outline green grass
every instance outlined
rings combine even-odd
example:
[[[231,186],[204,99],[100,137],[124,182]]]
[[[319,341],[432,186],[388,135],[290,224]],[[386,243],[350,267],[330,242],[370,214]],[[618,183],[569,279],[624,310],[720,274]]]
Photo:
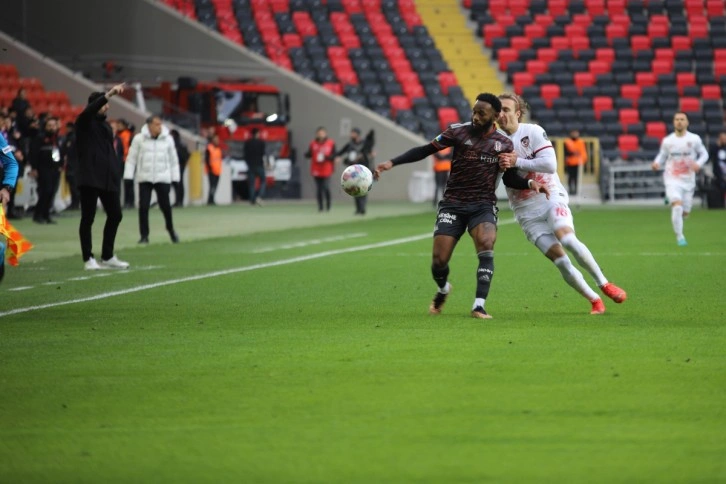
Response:
[[[696,210],[686,224],[689,247],[676,247],[666,208],[583,209],[574,214],[578,230],[611,280],[628,289],[629,300],[620,306],[606,300],[606,315],[589,316],[589,303],[573,292],[503,210],[495,254],[496,271],[487,308],[496,319],[483,322],[469,318],[475,283],[476,258],[469,238],[463,238],[452,260],[450,281],[456,286],[440,318],[425,314],[435,288],[429,273],[433,214],[425,205],[373,204],[368,219],[352,219],[352,206],[339,204],[331,214],[318,215],[309,204],[279,203],[260,209],[244,206],[184,209],[175,213],[183,244],[169,245],[157,211],[152,211],[152,245],[138,248],[135,214],[125,211],[117,253],[132,264],[131,271],[90,274],[82,272],[74,216],[63,217],[57,227],[35,226],[23,220],[16,226],[38,246],[15,268],[9,268],[0,290],[1,312],[119,292],[114,296],[0,316],[0,482],[347,482],[514,482],[726,482],[726,308],[722,285],[726,259],[726,212]],[[373,245],[415,236],[422,239],[383,247]],[[193,279],[219,270],[229,273]]]

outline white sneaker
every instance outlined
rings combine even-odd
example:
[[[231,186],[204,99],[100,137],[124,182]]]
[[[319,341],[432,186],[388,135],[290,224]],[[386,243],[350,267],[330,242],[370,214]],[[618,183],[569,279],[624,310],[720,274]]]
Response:
[[[117,269],[126,269],[129,267],[129,263],[119,260],[115,255],[110,259],[101,261],[101,264],[103,267]]]
[[[84,264],[84,269],[87,270],[98,270],[102,269],[102,268],[95,259],[96,258],[90,257]]]

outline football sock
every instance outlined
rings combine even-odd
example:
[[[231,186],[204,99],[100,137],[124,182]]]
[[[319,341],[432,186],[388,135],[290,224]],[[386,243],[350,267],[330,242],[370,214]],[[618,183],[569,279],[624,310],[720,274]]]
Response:
[[[449,286],[447,280],[449,273],[449,268],[448,264],[443,267],[437,267],[433,265],[431,269],[434,281],[435,281],[439,288],[439,292],[447,294],[449,290]]]
[[[573,254],[579,265],[587,270],[595,280],[598,287],[609,282],[603,274],[589,249],[583,243],[579,241],[574,233],[568,233],[560,241],[564,247],[565,247]]]
[[[582,295],[590,301],[592,301],[600,297],[587,285],[581,272],[573,266],[568,256],[565,255],[553,261],[567,283]]]
[[[481,298],[475,298],[475,300],[473,306],[472,305],[472,310],[478,308],[476,307],[481,307],[483,310],[485,307],[485,299]]]
[[[672,207],[671,219],[674,231],[678,239],[683,238],[683,207],[680,205],[676,205]]]
[[[479,261],[477,272],[477,277],[476,298],[486,299],[490,288],[491,280],[493,277],[494,266],[493,259],[493,251],[482,251],[477,254]]]

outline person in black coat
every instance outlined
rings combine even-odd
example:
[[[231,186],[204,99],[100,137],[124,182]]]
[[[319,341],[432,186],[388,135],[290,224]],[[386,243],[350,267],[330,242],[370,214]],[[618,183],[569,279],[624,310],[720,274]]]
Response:
[[[128,268],[129,264],[118,259],[114,254],[114,245],[118,227],[122,219],[122,212],[120,202],[120,190],[123,168],[114,148],[112,128],[106,120],[108,108],[108,100],[124,91],[124,84],[119,84],[110,89],[107,93],[93,92],[89,97],[87,106],[76,120],[76,143],[78,155],[78,165],[77,180],[81,201],[81,219],[79,228],[82,256],[87,270],[96,270],[104,267],[113,268]],[[100,200],[106,213],[106,222],[104,228],[100,265],[95,259],[92,250],[92,227],[95,217],[98,199]]]
[[[46,119],[43,131],[32,140],[30,150],[29,158],[31,169],[31,177],[36,178],[38,199],[34,212],[33,221],[40,224],[55,224],[56,222],[50,218],[50,213],[57,190],[62,166],[61,160],[60,142],[58,131],[57,118],[50,117]]]
[[[266,184],[266,177],[264,164],[265,148],[265,141],[260,138],[260,134],[258,128],[252,128],[252,138],[248,140],[244,143],[244,159],[248,167],[249,200],[252,205],[262,206],[262,198],[265,194]],[[259,188],[256,187],[259,180]]]
[[[173,128],[170,133],[174,141],[175,146],[179,162],[180,178],[179,182],[173,182],[175,193],[175,202],[174,207],[183,207],[183,203],[185,194],[184,185],[184,171],[190,156],[189,150],[187,148],[181,140],[179,131]]]

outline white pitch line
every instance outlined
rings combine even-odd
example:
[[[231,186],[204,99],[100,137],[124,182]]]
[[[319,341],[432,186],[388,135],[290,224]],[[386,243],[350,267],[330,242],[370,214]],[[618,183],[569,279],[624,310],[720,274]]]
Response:
[[[122,290],[114,291],[76,299],[21,308],[0,312],[0,317],[29,312],[73,304],[98,300],[134,293],[161,287],[238,273],[279,266],[337,255],[385,247],[423,240],[432,237],[432,233],[419,235],[359,246],[327,251],[264,263],[223,270],[192,276],[153,283]]]
[[[261,253],[272,252],[277,250],[299,248],[330,242],[335,242],[355,238],[364,237],[368,235],[365,233],[353,233],[355,234],[350,234],[338,236],[333,236],[325,238],[307,240],[294,243],[258,249],[251,251],[254,253]]]

